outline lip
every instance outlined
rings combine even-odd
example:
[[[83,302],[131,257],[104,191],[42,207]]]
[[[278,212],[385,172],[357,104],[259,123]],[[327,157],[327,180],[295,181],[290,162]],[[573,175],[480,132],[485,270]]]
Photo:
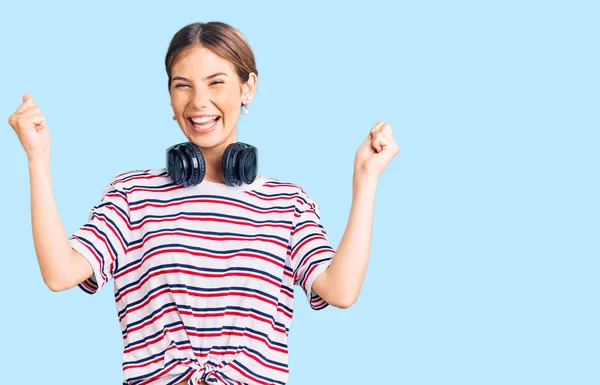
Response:
[[[220,117],[220,115],[216,114],[201,114],[199,115],[194,115],[186,116],[186,118],[195,118],[212,117]]]
[[[218,115],[208,115],[204,114],[206,115],[196,115],[190,116],[185,118],[188,128],[195,133],[200,134],[205,134],[211,132],[216,129],[219,124],[220,124],[222,117]],[[217,121],[210,127],[206,129],[201,129],[193,125],[191,118],[213,117],[216,117],[214,116],[218,117]]]

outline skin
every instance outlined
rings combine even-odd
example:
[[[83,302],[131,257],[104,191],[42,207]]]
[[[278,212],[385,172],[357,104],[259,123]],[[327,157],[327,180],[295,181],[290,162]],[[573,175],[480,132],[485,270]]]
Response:
[[[331,305],[341,308],[348,308],[357,301],[366,273],[372,236],[372,228],[376,191],[379,177],[395,155],[399,154],[400,148],[394,139],[391,126],[378,120],[369,133],[366,139],[357,150],[354,163],[353,186],[352,202],[346,228],[329,267],[314,280],[312,289]]]
[[[204,180],[219,183],[223,183],[221,160],[223,153],[228,145],[237,141],[236,137],[237,125],[241,110],[241,104],[250,104],[256,90],[257,78],[256,73],[250,73],[248,81],[243,85],[232,64],[201,45],[194,45],[186,50],[173,65],[171,71],[172,83],[169,91],[174,115],[180,128],[189,141],[197,145],[203,153],[206,163],[206,174]],[[201,114],[216,115],[220,116],[216,129],[208,133],[197,133],[191,130],[186,121],[187,117]],[[225,73],[215,77],[205,78],[216,73]]]

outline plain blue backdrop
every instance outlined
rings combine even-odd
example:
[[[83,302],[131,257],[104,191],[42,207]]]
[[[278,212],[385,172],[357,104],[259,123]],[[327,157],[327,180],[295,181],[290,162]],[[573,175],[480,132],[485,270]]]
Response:
[[[290,385],[353,384],[599,384],[599,164],[600,156],[599,5],[591,1],[453,1],[329,3],[324,1],[285,3],[172,1],[161,5],[112,1],[64,4],[36,1],[10,1],[0,5],[0,116],[5,123],[0,131],[0,161],[3,166],[0,221],[1,383],[121,384],[121,338],[110,284],[94,297],[74,289],[54,294],[43,285],[31,236],[29,175],[25,153],[6,119],[18,106],[25,91],[39,103],[52,135],[51,172],[54,194],[66,232],[70,235],[83,224],[111,177],[128,170],[164,167],[165,148],[186,139],[172,118],[163,59],[174,32],[190,22],[218,20],[231,24],[244,34],[255,52],[259,74],[256,98],[238,124],[238,139],[259,147],[261,174],[296,183],[320,204],[323,223],[335,248],[342,237],[350,210],[354,153],[378,118],[390,124],[401,150],[379,179],[369,266],[359,301],[349,309],[311,310],[299,289],[290,337]]]

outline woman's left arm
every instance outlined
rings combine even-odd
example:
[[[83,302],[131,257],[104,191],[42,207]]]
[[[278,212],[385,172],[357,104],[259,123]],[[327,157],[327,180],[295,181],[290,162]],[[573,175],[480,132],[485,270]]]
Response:
[[[359,295],[366,271],[370,251],[373,215],[377,184],[379,176],[400,149],[393,137],[392,128],[379,120],[371,130],[368,137],[357,150],[354,166],[352,202],[348,221],[344,234],[328,268],[314,280],[313,289],[321,298],[333,306],[345,309],[355,303]]]

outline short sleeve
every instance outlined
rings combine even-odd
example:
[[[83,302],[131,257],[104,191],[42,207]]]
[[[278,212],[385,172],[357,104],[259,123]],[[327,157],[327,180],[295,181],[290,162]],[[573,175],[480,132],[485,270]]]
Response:
[[[307,205],[303,205],[303,209],[300,213],[296,213],[296,217],[292,225],[290,244],[290,251],[293,270],[294,284],[302,287],[310,303],[312,309],[319,310],[328,306],[328,303],[319,296],[312,288],[313,283],[318,276],[329,267],[335,251],[330,244],[327,234],[321,223],[319,206],[313,199],[306,198]]]
[[[120,258],[126,254],[131,237],[131,228],[127,196],[115,178],[104,188],[101,201],[93,207],[88,216],[88,222],[76,231],[69,240],[72,248],[76,250],[83,255],[93,268],[93,275],[78,285],[83,291],[89,294],[94,294],[108,282],[112,279],[115,268]]]

